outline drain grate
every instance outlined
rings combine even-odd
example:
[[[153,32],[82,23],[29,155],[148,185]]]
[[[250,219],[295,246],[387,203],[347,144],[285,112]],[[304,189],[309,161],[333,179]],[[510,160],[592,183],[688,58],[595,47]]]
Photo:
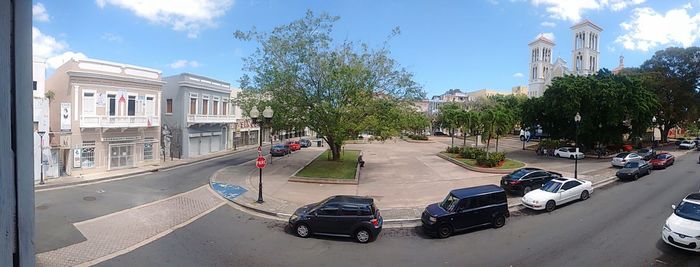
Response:
[[[96,197],[92,196],[87,196],[82,198],[84,199],[82,200],[87,201],[95,201],[96,199]]]

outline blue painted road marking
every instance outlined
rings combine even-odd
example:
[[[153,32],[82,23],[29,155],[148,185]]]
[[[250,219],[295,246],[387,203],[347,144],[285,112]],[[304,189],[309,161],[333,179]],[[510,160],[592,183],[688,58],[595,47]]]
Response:
[[[222,196],[227,199],[233,201],[233,199],[248,191],[246,189],[240,186],[227,184],[223,183],[211,182],[211,187]]]

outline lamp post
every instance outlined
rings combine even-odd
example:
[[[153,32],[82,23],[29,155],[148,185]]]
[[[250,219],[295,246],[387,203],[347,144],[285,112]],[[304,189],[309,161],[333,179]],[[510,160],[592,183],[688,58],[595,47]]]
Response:
[[[251,110],[249,114],[254,124],[258,124],[259,128],[259,152],[262,157],[262,142],[263,144],[262,137],[263,139],[262,131],[264,126],[270,123],[273,116],[273,111],[270,106],[266,106],[262,113],[264,119],[259,121],[260,113],[256,105]],[[259,168],[259,191],[257,203],[264,203],[263,196],[262,173],[262,168]]]
[[[43,152],[43,136],[45,135],[45,131],[40,131],[36,132],[40,135],[40,183],[38,184],[42,185],[45,184],[44,177],[44,172],[43,167],[44,169]]]
[[[578,144],[578,137],[579,127],[581,119],[579,112],[577,112],[574,118],[576,128],[575,141],[576,152],[575,159],[575,165],[574,178],[577,179],[577,171],[578,153],[579,149]]]
[[[657,120],[655,116],[653,116],[652,119],[652,147],[655,148],[656,148],[655,137],[656,122]]]

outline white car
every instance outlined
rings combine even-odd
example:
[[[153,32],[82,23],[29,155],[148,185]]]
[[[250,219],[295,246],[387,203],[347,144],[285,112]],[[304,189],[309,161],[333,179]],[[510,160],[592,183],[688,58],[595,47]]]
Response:
[[[700,193],[693,193],[684,198],[678,206],[673,205],[671,206],[674,211],[667,219],[662,229],[661,236],[664,242],[672,246],[683,249],[696,252],[700,252]]]
[[[612,158],[611,162],[612,166],[617,167],[624,167],[627,162],[643,160],[643,157],[635,153],[625,152],[621,153],[619,153],[619,154]]]
[[[584,200],[588,199],[593,190],[591,182],[572,178],[555,178],[546,183],[539,189],[531,191],[523,196],[521,200],[522,204],[530,209],[539,210],[545,210],[549,212],[553,211],[557,205],[561,205],[576,200]]]
[[[691,149],[696,147],[696,145],[694,141],[688,140],[683,140],[679,145],[679,149]]]
[[[575,159],[576,158],[581,159],[585,158],[585,156],[581,151],[577,152],[575,148],[573,147],[562,147],[555,150],[554,155],[555,156],[565,158]]]

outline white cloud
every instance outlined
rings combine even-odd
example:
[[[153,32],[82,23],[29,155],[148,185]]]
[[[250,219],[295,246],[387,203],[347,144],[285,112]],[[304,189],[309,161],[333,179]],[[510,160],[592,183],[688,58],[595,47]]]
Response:
[[[614,11],[618,11],[631,6],[638,5],[645,2],[645,0],[532,0],[531,3],[536,6],[546,6],[545,10],[549,13],[551,18],[562,20],[567,20],[573,22],[577,22],[581,20],[582,14],[589,10],[599,10],[604,8],[608,8]]]
[[[104,40],[106,40],[110,42],[114,42],[119,43],[123,42],[123,37],[117,34],[106,32],[108,33],[105,33],[100,37]]]
[[[34,27],[32,28],[33,52],[33,56],[35,56],[47,59],[47,67],[55,69],[67,61],[71,58],[86,58],[85,54],[78,52],[66,51],[68,46],[65,42],[56,40],[54,37],[44,34],[38,28]]]
[[[653,8],[639,8],[635,9],[630,21],[623,22],[620,25],[627,33],[618,37],[615,42],[623,44],[624,49],[646,51],[657,46],[670,45],[680,45],[684,47],[689,47],[700,38],[700,12],[693,15],[687,12],[692,8],[685,6],[677,9],[671,9],[664,14],[656,12]]]
[[[114,6],[132,11],[136,15],[146,19],[151,22],[166,25],[172,28],[173,30],[186,32],[189,38],[196,38],[202,29],[211,28],[216,26],[215,19],[224,15],[229,8],[233,5],[233,0],[182,0],[178,1],[164,0],[96,0],[97,5],[102,8],[109,4]]]
[[[540,25],[544,27],[556,27],[556,23],[548,21],[543,21],[545,22],[541,22]]]
[[[515,74],[514,72],[513,77],[517,78],[521,78],[524,77],[524,74],[519,72],[516,73]]]
[[[182,60],[177,60],[168,65],[169,67],[173,69],[177,69],[189,66],[189,67],[196,68],[201,66],[202,65],[198,62],[193,60],[192,61],[181,59]]]
[[[45,7],[42,3],[37,3],[32,6],[32,10],[33,18],[35,21],[46,22],[50,21],[50,18]]]

